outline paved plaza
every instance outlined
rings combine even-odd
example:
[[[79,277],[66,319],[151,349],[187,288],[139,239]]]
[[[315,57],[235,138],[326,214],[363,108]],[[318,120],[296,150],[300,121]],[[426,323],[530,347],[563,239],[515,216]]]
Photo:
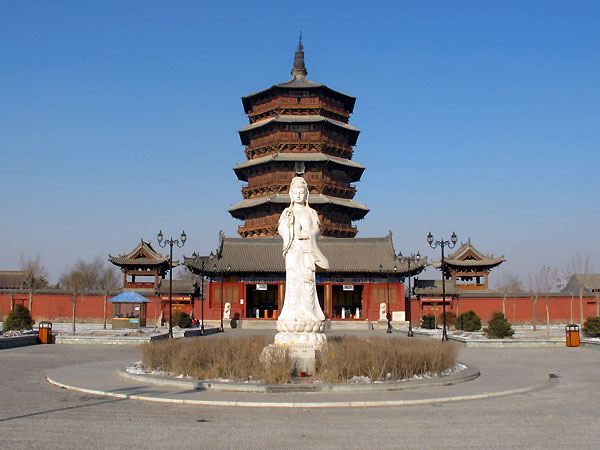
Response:
[[[458,360],[481,370],[481,376],[475,380],[451,386],[440,386],[390,393],[376,393],[377,398],[439,399],[505,391],[539,385],[546,386],[519,394],[477,399],[404,406],[319,408],[237,407],[171,404],[98,396],[55,387],[44,379],[50,374],[84,374],[91,364],[106,367],[140,359],[134,347],[78,345],[40,345],[0,351],[0,448],[84,448],[95,449],[118,448],[347,448],[541,448],[600,449],[600,385],[597,380],[600,363],[600,351],[584,348],[493,349],[462,348]],[[79,377],[77,383],[104,384],[120,393],[140,388],[150,395],[202,395],[196,392],[169,391],[164,388],[132,386],[127,380],[116,380],[112,371],[87,379]],[[272,400],[304,401],[327,400],[325,394],[280,394]],[[271,394],[245,394],[245,398],[268,399]],[[548,383],[550,373],[557,375],[554,383]],[[230,331],[229,336],[240,332]]]

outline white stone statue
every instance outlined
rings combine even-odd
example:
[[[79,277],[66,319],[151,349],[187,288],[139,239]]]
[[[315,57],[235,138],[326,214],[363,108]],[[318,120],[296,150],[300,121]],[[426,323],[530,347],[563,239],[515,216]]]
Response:
[[[224,305],[223,319],[231,319],[230,314],[231,316],[231,303],[227,302]]]
[[[283,257],[285,258],[286,282],[284,304],[277,323],[278,333],[275,338],[275,344],[300,343],[321,344],[325,341],[324,328],[325,317],[320,307],[316,291],[315,276],[316,265],[328,270],[329,264],[327,259],[318,248],[317,241],[320,231],[320,225],[316,211],[308,206],[308,187],[306,181],[300,177],[294,177],[291,182],[289,194],[292,202],[280,215],[278,230],[283,239]]]
[[[381,304],[380,302],[379,316],[379,320],[382,321],[386,321],[387,319],[387,307],[386,303],[382,302]]]

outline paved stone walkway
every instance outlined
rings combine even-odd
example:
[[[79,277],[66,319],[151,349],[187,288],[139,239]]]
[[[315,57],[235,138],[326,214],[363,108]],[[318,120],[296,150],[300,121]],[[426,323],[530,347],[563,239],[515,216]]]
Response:
[[[0,448],[86,448],[95,449],[118,448],[189,448],[203,446],[214,448],[460,448],[563,448],[600,449],[598,405],[600,401],[600,385],[597,380],[600,358],[599,351],[581,348],[517,349],[461,349],[459,359],[480,369],[483,375],[476,380],[458,385],[379,394],[387,400],[391,394],[413,399],[495,392],[544,383],[551,372],[559,376],[557,385],[547,389],[496,398],[407,406],[348,408],[248,408],[165,404],[97,396],[58,388],[45,381],[46,376],[59,373],[66,367],[75,367],[69,372],[83,374],[88,363],[105,367],[138,359],[136,349],[127,347],[41,345],[0,351]],[[108,375],[88,382],[103,383],[120,393],[134,389],[162,396],[162,387],[123,384],[124,380]],[[182,392],[178,395],[204,395],[210,392]],[[251,397],[282,394],[244,394]],[[301,394],[322,398],[325,394]]]

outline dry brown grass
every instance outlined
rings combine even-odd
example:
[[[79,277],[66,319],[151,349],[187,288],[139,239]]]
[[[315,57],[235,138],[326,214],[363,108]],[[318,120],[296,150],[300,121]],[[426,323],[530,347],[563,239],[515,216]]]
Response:
[[[458,352],[458,346],[453,342],[440,342],[427,339],[419,339],[385,338],[377,337],[368,339],[353,337],[342,337],[329,340],[321,353],[321,357],[317,364],[317,372],[315,377],[324,382],[334,383],[345,382],[354,377],[368,377],[373,381],[393,381],[410,378],[414,375],[428,373],[438,373],[454,366]]]
[[[264,347],[272,343],[272,339],[264,336],[224,337],[217,339],[195,338],[180,340],[166,340],[152,341],[139,346],[143,367],[147,370],[161,370],[176,375],[182,374],[201,379],[227,379],[237,381],[255,380],[270,383],[286,383],[292,378],[294,367],[286,349],[274,346],[270,347],[269,356],[261,359]],[[427,339],[378,338],[332,337],[323,349],[317,364],[315,379],[331,383],[346,382],[356,376],[367,376],[373,381],[393,381],[409,378],[416,374],[437,373],[454,366],[458,350],[456,343],[451,342],[443,343]]]
[[[250,336],[233,338],[227,337],[216,339],[195,338],[182,340],[171,340],[151,341],[140,346],[140,351],[143,367],[147,370],[161,370],[177,375],[182,374],[187,375],[200,379],[225,379],[237,381],[256,380],[263,380],[268,383],[283,383],[290,380],[293,369],[293,364],[289,357],[288,352],[283,349],[276,349],[270,352],[270,357],[261,362],[260,358],[264,347],[272,343],[272,339],[262,336]]]

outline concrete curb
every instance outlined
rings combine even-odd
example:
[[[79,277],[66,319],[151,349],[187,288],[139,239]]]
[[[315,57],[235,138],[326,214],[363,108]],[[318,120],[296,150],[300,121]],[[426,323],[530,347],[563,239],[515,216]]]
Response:
[[[421,380],[410,380],[402,382],[362,384],[331,384],[327,383],[311,384],[253,384],[234,382],[226,382],[178,379],[149,375],[132,374],[117,368],[118,375],[125,379],[148,384],[163,386],[170,386],[188,390],[206,390],[228,392],[269,393],[301,393],[334,392],[356,393],[407,390],[438,386],[447,386],[470,381],[480,376],[479,370],[475,367],[469,367],[457,374]]]
[[[203,400],[194,400],[154,397],[107,392],[70,386],[46,377],[47,382],[59,387],[79,392],[116,398],[138,400],[162,403],[207,406],[261,407],[294,408],[318,408],[361,407],[408,406],[442,403],[493,398],[522,394],[548,389],[560,383],[557,376],[552,376],[542,383],[528,387],[510,390],[463,396],[458,396],[426,399],[412,400],[369,401],[295,402],[263,402]]]
[[[156,334],[158,335],[148,336],[99,336],[83,335],[79,336],[67,335],[54,335],[54,344],[77,344],[108,345],[139,345],[143,343],[149,342],[152,340],[167,339],[169,333]]]
[[[38,334],[27,335],[11,337],[4,337],[0,339],[0,349],[7,349],[20,347],[40,344],[38,337]]]

